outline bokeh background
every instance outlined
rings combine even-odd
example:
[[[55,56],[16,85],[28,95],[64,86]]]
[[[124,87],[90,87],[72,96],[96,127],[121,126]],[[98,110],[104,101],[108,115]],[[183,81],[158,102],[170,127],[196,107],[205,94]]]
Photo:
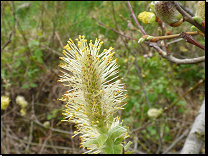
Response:
[[[205,77],[205,67],[204,63],[188,65],[177,65],[170,62],[160,56],[153,48],[149,47],[145,44],[138,44],[136,40],[131,40],[120,35],[112,30],[105,27],[105,25],[129,36],[138,39],[142,37],[142,35],[136,26],[133,28],[128,26],[130,20],[134,26],[135,25],[128,7],[126,1],[117,1],[113,2],[107,1],[73,1],[69,2],[63,1],[40,1],[36,2],[24,1],[1,1],[1,48],[4,46],[11,33],[11,42],[1,51],[1,96],[8,96],[10,100],[8,107],[1,111],[1,154],[18,154],[16,153],[33,154],[41,153],[48,154],[69,154],[82,153],[86,150],[78,147],[80,142],[79,137],[71,138],[75,129],[74,124],[70,123],[60,122],[63,118],[62,113],[65,104],[58,100],[68,89],[57,82],[60,68],[57,66],[62,62],[59,58],[62,54],[63,47],[69,38],[75,39],[80,35],[85,35],[88,40],[94,40],[98,38],[104,41],[103,49],[108,49],[111,45],[115,50],[115,56],[118,60],[120,73],[120,77],[125,77],[123,81],[126,85],[128,92],[127,104],[122,112],[119,112],[123,120],[123,124],[128,126],[132,132],[129,139],[134,143],[130,146],[130,150],[135,150],[135,153],[156,153],[160,145],[161,152],[168,148],[172,143],[182,135],[185,130],[189,129],[197,114],[204,97],[205,87],[203,82],[192,90],[184,97],[183,94]],[[174,56],[181,59],[186,58],[192,58],[204,55],[204,51],[193,45],[182,40],[168,45],[169,49]],[[154,120],[148,117],[147,112],[149,108],[148,103],[154,108],[162,109],[170,105],[181,97],[183,98],[179,101],[158,119]],[[149,1],[132,1],[131,5],[136,16],[143,11],[149,11]],[[139,21],[148,35],[158,36],[158,25],[153,26],[145,24]],[[184,23],[179,27],[172,29],[172,34],[178,34],[183,31],[187,32],[192,31],[190,23]],[[195,13],[197,0],[189,2],[181,1],[182,6],[187,7],[194,16]],[[168,152],[177,153],[182,149],[186,135]],[[23,96],[28,105],[23,108],[16,100],[16,96]],[[198,34],[192,37],[204,46],[204,38]],[[140,73],[139,73],[134,61],[136,58]],[[104,24],[100,25],[91,15]],[[205,148],[202,148],[201,153],[205,153]],[[167,41],[168,43],[177,39],[171,39]],[[156,123],[159,127],[159,131],[156,130]],[[151,120],[151,124],[145,125],[145,124]],[[134,53],[135,57],[130,53]]]

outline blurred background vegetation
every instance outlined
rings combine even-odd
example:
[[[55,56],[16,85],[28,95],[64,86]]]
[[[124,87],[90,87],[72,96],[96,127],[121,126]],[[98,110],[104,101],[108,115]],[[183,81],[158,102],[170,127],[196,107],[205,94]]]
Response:
[[[205,77],[205,67],[204,63],[188,65],[177,65],[170,62],[163,58],[153,49],[144,44],[138,44],[137,41],[122,37],[115,32],[101,25],[88,14],[88,12],[107,26],[113,28],[134,38],[139,39],[142,35],[139,30],[133,30],[128,27],[127,19],[134,23],[126,2],[122,1],[108,2],[110,1],[74,1],[70,2],[62,1],[40,1],[36,2],[22,1],[1,1],[1,49],[7,41],[12,31],[11,43],[8,44],[1,53],[1,96],[5,95],[9,96],[10,100],[9,106],[5,110],[1,110],[1,153],[45,153],[49,154],[58,153],[62,154],[81,153],[84,151],[79,145],[80,141],[78,137],[71,139],[74,129],[74,124],[68,123],[60,123],[64,107],[64,103],[56,100],[68,89],[57,83],[58,75],[60,74],[58,64],[62,61],[58,59],[62,54],[63,47],[67,42],[68,38],[74,39],[81,35],[85,35],[88,40],[94,40],[98,38],[104,41],[103,49],[107,49],[111,46],[115,48],[115,56],[118,60],[120,67],[120,77],[126,76],[123,82],[125,82],[128,93],[126,109],[121,113],[124,124],[130,127],[132,132],[130,139],[133,143],[130,148],[137,153],[156,153],[159,146],[159,137],[156,127],[156,121],[159,127],[162,143],[161,151],[163,151],[168,147],[187,129],[189,129],[197,114],[204,96],[205,89],[204,82],[195,88],[185,96],[174,106],[165,113],[158,119],[152,121],[149,125],[143,126],[151,119],[147,116],[148,106],[147,99],[151,106],[158,109],[167,107],[183,95],[189,88],[194,86],[197,82]],[[193,45],[184,40],[169,45],[169,49],[176,58],[192,58],[204,55],[204,51]],[[132,1],[131,5],[136,16],[143,11],[149,11],[149,1]],[[148,35],[158,36],[158,26],[147,25],[139,21]],[[18,95],[22,95],[29,104],[25,109],[26,114],[21,113],[21,107],[15,100]],[[180,27],[172,29],[172,34],[178,34],[184,31],[191,31],[191,25],[188,23],[183,23]],[[195,10],[196,1],[187,2],[181,1],[181,4],[188,8],[195,14]],[[172,148],[170,152],[177,153],[183,146],[185,139],[184,138]],[[193,37],[200,43],[204,45],[204,38],[198,34]],[[130,52],[135,53],[141,76],[139,76],[134,62],[135,58]],[[141,84],[141,78],[144,85],[142,88]],[[145,98],[144,89],[147,95]]]

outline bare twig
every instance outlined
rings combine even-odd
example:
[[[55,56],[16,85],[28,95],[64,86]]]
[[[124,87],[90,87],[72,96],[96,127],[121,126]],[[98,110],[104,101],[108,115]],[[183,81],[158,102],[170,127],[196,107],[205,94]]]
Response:
[[[154,37],[158,40],[168,39],[172,39],[175,38],[180,37],[181,34],[172,34],[174,35],[160,36]],[[186,32],[186,34],[191,35],[195,35],[199,33],[196,31],[192,32]]]
[[[59,146],[55,146],[45,145],[46,148],[55,148],[65,150],[74,150],[72,148],[68,147]],[[7,135],[7,136],[14,139],[15,140],[16,140],[22,143],[27,143],[25,144],[29,143],[25,140],[19,138],[15,136],[13,136],[10,134]],[[30,145],[37,146],[41,145],[39,143],[31,142]],[[76,148],[75,149],[76,151],[80,151],[80,149]]]
[[[160,131],[159,122],[156,121],[155,126],[156,124],[156,130],[159,137],[159,144],[158,148],[156,152],[156,154],[159,154],[161,151],[163,142],[162,139]]]
[[[168,53],[169,54],[168,48],[166,48],[167,42],[167,41],[168,40],[164,39],[163,38],[164,44],[162,47],[162,49]],[[158,23],[162,31],[162,35],[165,36],[165,27],[162,25],[165,23],[160,22]]]
[[[183,38],[179,38],[179,39],[174,40],[167,43],[167,45],[172,44],[177,42],[181,42],[179,41],[183,40]]]
[[[61,40],[59,35],[57,31],[55,31],[55,34],[57,38],[58,39],[60,44],[63,49],[64,47],[63,42]]]
[[[166,154],[179,142],[185,137],[186,137],[187,133],[188,135],[189,129],[186,129],[177,139],[172,142],[172,144],[161,154]]]
[[[184,6],[179,2],[178,1],[179,6],[189,14],[192,16],[194,16],[194,14],[191,9],[190,9],[186,7],[185,8],[185,4]]]
[[[51,138],[52,134],[52,132],[53,131],[49,130],[49,134],[45,140],[44,141],[43,145],[41,147],[39,154],[42,154],[44,148],[45,148],[47,141]]]
[[[190,43],[196,46],[197,46],[202,49],[205,50],[205,47],[200,44],[192,38],[193,37],[184,32],[183,31],[180,35],[180,37],[184,38],[185,40],[186,38],[186,42]]]
[[[154,47],[158,52],[158,53],[171,62],[178,64],[193,64],[200,63],[205,61],[205,56],[200,57],[196,58],[188,59],[180,59],[176,58],[171,55],[167,55],[167,53],[160,48],[159,47],[156,43],[150,43],[150,46]]]
[[[135,60],[135,67],[137,71],[137,73],[140,79],[140,83],[144,94],[145,95],[146,101],[148,105],[149,108],[151,108],[151,105],[149,99],[148,100],[147,94],[143,86],[144,86],[143,80],[141,74],[137,61],[136,57],[134,54]]]
[[[10,43],[11,43],[11,38],[14,33],[14,31],[12,31],[9,35],[9,37],[6,42],[4,46],[1,48],[1,53],[5,47]]]
[[[90,12],[87,13],[101,25],[107,28],[112,30],[121,35],[130,39],[138,41],[138,39],[133,38],[121,33],[121,32],[118,31],[112,28],[107,26],[94,17],[90,14]]]
[[[34,106],[34,102],[33,98],[34,100],[34,95],[32,95],[32,112],[33,118],[29,118],[30,120],[34,120],[35,123],[43,127],[45,127],[45,125],[40,122],[37,118],[35,114]],[[52,127],[49,127],[49,129],[51,129],[53,131],[63,133],[70,134],[71,135],[75,133],[71,132],[70,132],[62,130],[56,129]],[[19,114],[17,112],[14,113]]]
[[[56,3],[56,9],[54,14],[54,18],[52,19],[53,29],[53,30],[50,41],[50,48],[53,48],[54,44],[53,44],[55,32],[56,30],[57,23],[59,8],[59,3],[61,2],[57,1],[59,2],[54,3],[54,6]]]
[[[61,55],[62,57],[62,53],[56,51],[46,45],[42,45],[40,46],[45,48],[56,55],[60,57]]]
[[[136,17],[131,6],[129,1],[127,1],[127,4],[131,12],[132,17],[134,20],[136,24],[141,31],[143,35],[147,35],[142,26],[141,26],[136,18]]]
[[[200,80],[194,85],[194,86],[189,88],[183,95],[174,102],[168,106],[168,107],[163,110],[163,112],[165,112],[171,108],[172,107],[184,97],[191,91],[199,85],[206,79],[204,78]],[[159,116],[158,115],[158,117],[159,117]]]
[[[25,150],[25,154],[28,154],[30,145],[31,141],[32,143],[33,135],[33,121],[31,121],[30,129],[29,142],[28,140],[27,146]]]
[[[195,26],[205,34],[205,28],[204,27],[200,25],[196,22],[195,21],[192,17],[181,8],[177,2],[178,1],[172,1],[172,2],[175,6],[178,11],[183,15],[184,21],[190,22],[189,23],[194,25]]]

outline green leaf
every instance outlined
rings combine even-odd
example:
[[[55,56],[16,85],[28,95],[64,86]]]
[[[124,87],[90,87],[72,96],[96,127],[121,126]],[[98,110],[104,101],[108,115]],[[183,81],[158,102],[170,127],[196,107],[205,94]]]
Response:
[[[98,132],[101,134],[107,134],[108,133],[108,129],[105,127],[101,125],[101,127],[97,127]],[[100,121],[100,123],[101,123],[101,122]]]
[[[163,89],[163,84],[159,84],[157,89],[158,93],[162,93]]]
[[[182,101],[180,101],[175,105],[182,106],[186,106],[186,102],[181,100]]]
[[[123,149],[122,145],[117,145],[113,146],[114,155],[115,154],[122,154],[123,150]]]
[[[34,83],[30,83],[30,85],[32,88],[36,88],[38,85]]]
[[[40,49],[36,49],[34,53],[35,56],[38,57],[42,57],[43,55],[41,50]]]
[[[39,46],[39,41],[35,40],[31,40],[28,45],[30,49],[31,48],[34,46]]]
[[[94,144],[98,147],[99,147],[99,144],[97,140],[95,139],[91,140],[90,140],[84,143],[83,147],[85,148],[86,147],[89,145]]]
[[[114,140],[122,134],[124,134],[128,131],[123,127],[119,126],[118,126],[114,127],[114,128],[110,130],[109,135],[112,140]]]
[[[128,151],[123,154],[131,154],[135,152],[133,151]]]
[[[165,133],[169,133],[170,129],[168,126],[165,126],[164,131]]]
[[[38,63],[42,64],[43,62],[42,58],[38,57],[37,60]]]
[[[193,17],[194,21],[195,20],[200,26],[204,20],[200,17],[198,15],[197,17]]]
[[[100,147],[105,143],[108,138],[108,135],[106,134],[101,134],[97,139],[98,144],[99,142],[99,147]]]
[[[178,110],[178,113],[183,113],[184,112],[183,108],[180,107]]]
[[[121,144],[124,139],[124,136],[123,136],[116,138],[116,140],[114,142],[115,145]]]
[[[114,146],[109,148],[105,148],[105,154],[122,154],[123,149],[122,145],[116,145]]]
[[[147,127],[148,132],[149,130],[150,135],[154,135],[158,132],[156,132],[156,129],[151,126]]]
[[[36,49],[34,53],[35,57],[35,58],[38,62],[42,64],[43,62],[42,57],[43,55],[41,50],[40,49]]]
[[[47,120],[51,120],[53,117],[53,115],[49,114],[47,116]]]
[[[22,86],[21,89],[26,89],[31,87],[27,84],[26,84]]]
[[[125,151],[128,150],[129,146],[133,143],[130,141],[125,145],[124,149]]]

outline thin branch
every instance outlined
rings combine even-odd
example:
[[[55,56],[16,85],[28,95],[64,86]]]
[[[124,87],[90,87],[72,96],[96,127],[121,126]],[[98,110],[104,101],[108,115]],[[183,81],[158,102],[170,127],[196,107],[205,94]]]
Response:
[[[170,39],[171,39],[175,38],[180,37],[181,34],[172,34],[174,35],[160,36],[154,37],[158,39],[156,40]],[[196,31],[192,32],[187,32],[185,33],[189,35],[193,35],[200,34]]]
[[[198,22],[194,22],[196,21],[187,13],[180,7],[177,1],[172,1],[172,2],[175,6],[178,11],[183,15],[184,21],[190,22],[189,23],[194,25],[195,26],[205,34],[205,28],[197,23]]]
[[[63,42],[62,42],[60,37],[57,30],[56,32],[55,30],[55,34],[62,48],[63,46],[64,48]]]
[[[167,154],[174,146],[175,148],[175,145],[181,141],[185,136],[186,138],[187,133],[188,135],[189,129],[186,129],[177,139],[172,142],[172,144],[161,154]]]
[[[58,146],[55,146],[45,145],[46,148],[55,148],[65,150],[74,150],[70,147]],[[18,141],[19,142],[28,144],[26,143],[29,143],[25,140],[19,138],[15,136],[10,135],[12,134],[7,134],[8,137],[13,138],[13,139]],[[31,142],[30,145],[37,146],[42,146],[42,144],[40,145],[39,143]],[[79,152],[80,150],[80,149],[76,148],[75,150]],[[81,152],[82,151],[86,149],[81,149]]]
[[[45,127],[45,125],[41,123],[38,119],[35,114],[34,105],[34,96],[32,93],[32,117],[30,118],[25,118],[35,122],[37,124],[43,127]],[[52,127],[47,128],[53,131],[63,133],[70,134],[71,135],[75,133],[67,131],[64,130],[56,129]],[[14,112],[17,114],[20,114],[16,112]],[[24,119],[24,116],[23,117]]]
[[[189,14],[192,16],[194,16],[194,14],[191,9],[188,8],[184,6],[179,2],[178,1],[179,6]]]
[[[30,146],[31,141],[32,143],[33,135],[33,121],[31,121],[30,126],[29,139],[27,145],[27,147],[25,149],[25,154],[28,154]]]
[[[52,136],[52,132],[53,131],[49,130],[49,134],[45,140],[44,141],[43,145],[41,147],[39,154],[43,154],[42,153],[45,147],[47,142]]]
[[[127,4],[131,12],[132,17],[134,20],[136,24],[141,31],[143,35],[147,35],[143,28],[139,23],[134,13],[129,1],[127,1]]]
[[[164,45],[162,45],[162,49],[168,53],[169,55],[169,52],[167,44],[167,40],[165,39],[163,39],[164,43]],[[160,28],[161,28],[162,32],[162,35],[165,36],[165,27],[162,25],[165,23],[160,22],[158,23]],[[167,49],[166,47],[167,45]]]
[[[144,94],[146,99],[146,103],[147,102],[149,108],[151,108],[151,105],[146,92],[143,86],[144,86],[143,80],[141,74],[137,61],[136,56],[134,56],[135,58],[135,67],[137,71],[137,73],[140,79],[140,83]]]
[[[124,34],[123,34],[120,32],[112,28],[107,26],[94,17],[90,14],[90,12],[87,13],[101,25],[107,28],[112,30],[121,35],[130,39],[138,41],[138,39],[133,38]]]
[[[157,150],[155,154],[159,154],[161,150],[163,143],[163,141],[161,140],[163,140],[161,136],[160,129],[159,122],[156,121],[155,125],[156,123],[156,130],[159,137],[159,145]]]
[[[189,88],[183,95],[174,102],[168,106],[168,107],[163,110],[163,112],[165,112],[175,105],[177,103],[191,91],[199,85],[206,79],[204,78],[200,80],[194,85],[194,86]],[[159,117],[158,115],[157,118]]]
[[[9,37],[6,42],[4,46],[1,48],[1,53],[5,47],[10,43],[11,43],[11,38],[14,33],[14,31],[12,31],[9,36]]]
[[[194,64],[198,63],[205,62],[205,56],[200,57],[196,58],[188,59],[181,59],[175,58],[175,57],[171,55],[167,55],[167,53],[160,48],[159,47],[156,43],[150,43],[150,46],[154,47],[158,52],[158,53],[168,60],[168,61],[178,64]]]
[[[183,31],[180,35],[180,37],[184,38],[185,40],[186,38],[186,42],[190,43],[196,46],[197,46],[202,49],[205,50],[205,47],[204,46],[200,44],[192,38],[193,37],[184,32]]]
[[[167,43],[167,45],[172,44],[177,42],[181,42],[179,41],[183,40],[183,38],[179,38],[179,39],[174,40]]]

